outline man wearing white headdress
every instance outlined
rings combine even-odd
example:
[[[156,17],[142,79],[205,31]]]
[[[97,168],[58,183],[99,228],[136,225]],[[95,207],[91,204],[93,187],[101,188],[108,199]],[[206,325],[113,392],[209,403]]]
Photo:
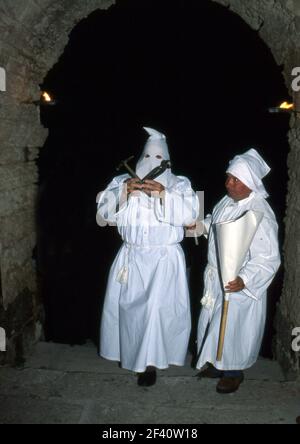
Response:
[[[193,225],[197,219],[199,208],[199,203],[188,179],[181,176],[175,176],[169,168],[154,180],[147,180],[143,183],[127,174],[115,177],[99,198],[97,216],[111,223],[115,223],[124,242],[110,270],[101,323],[100,355],[107,359],[121,362],[122,367],[139,373],[138,384],[144,386],[154,385],[156,378],[156,369],[164,369],[171,365],[184,365],[190,333],[190,315],[189,298],[184,254],[180,244],[184,235],[184,226]],[[149,137],[136,167],[136,173],[141,180],[164,160],[170,160],[166,138],[162,133],[146,127]]]
[[[249,368],[256,362],[259,352],[263,336],[266,316],[267,300],[266,291],[272,280],[280,264],[280,256],[278,246],[277,225],[274,214],[266,200],[268,196],[261,179],[271,170],[255,149],[251,149],[244,154],[236,156],[229,164],[227,171],[226,189],[228,194],[216,205],[211,216],[207,217],[204,222],[209,244],[208,249],[208,263],[204,277],[205,285],[202,303],[203,307],[200,316],[198,326],[198,338],[197,342],[199,355],[196,367],[201,370],[198,377],[207,377],[220,378],[216,388],[218,393],[231,393],[237,390],[244,378],[242,370]],[[248,210],[256,210],[263,213],[263,218],[253,239],[245,261],[238,277],[227,285],[226,289],[230,294],[230,302],[222,361],[216,360],[223,300],[223,287],[219,277],[215,233],[213,229],[213,224],[236,219]]]

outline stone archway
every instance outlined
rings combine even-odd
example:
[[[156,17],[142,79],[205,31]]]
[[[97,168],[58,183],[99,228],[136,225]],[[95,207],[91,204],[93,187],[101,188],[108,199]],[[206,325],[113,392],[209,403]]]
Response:
[[[15,6],[0,5],[1,17],[0,25],[1,33],[0,66],[6,69],[8,91],[0,93],[0,138],[1,142],[0,165],[0,220],[1,232],[0,255],[0,325],[5,328],[7,335],[7,354],[0,354],[0,361],[13,362],[23,355],[24,349],[40,337],[42,321],[32,253],[35,243],[35,204],[37,171],[34,161],[48,134],[40,125],[38,109],[31,102],[39,98],[39,86],[48,71],[58,59],[67,43],[69,33],[77,22],[98,8],[105,9],[114,4],[114,0],[67,1],[31,0],[23,4],[18,2]],[[293,328],[300,325],[300,281],[297,275],[298,263],[300,259],[296,239],[300,239],[300,224],[297,219],[300,204],[297,194],[300,182],[298,174],[300,137],[299,120],[292,117],[289,136],[291,149],[289,156],[289,191],[286,224],[285,259],[285,282],[277,318],[278,335],[277,342],[278,359],[292,378],[299,373],[299,357],[291,349],[291,335]],[[298,65],[299,53],[297,42],[300,36],[300,9],[294,0],[255,0],[248,2],[241,0],[213,0],[239,15],[252,29],[256,30],[271,50],[278,65],[282,66],[286,84],[291,92],[292,68]]]

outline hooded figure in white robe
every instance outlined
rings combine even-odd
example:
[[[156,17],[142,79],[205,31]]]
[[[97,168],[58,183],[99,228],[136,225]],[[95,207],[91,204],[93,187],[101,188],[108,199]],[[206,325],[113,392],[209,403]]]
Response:
[[[208,249],[208,263],[204,277],[205,285],[202,303],[203,307],[199,319],[197,345],[200,353],[196,367],[201,370],[207,362],[212,364],[215,369],[226,371],[232,371],[247,369],[255,363],[258,357],[263,337],[266,317],[267,299],[266,292],[280,264],[280,258],[277,233],[278,228],[274,214],[266,200],[268,195],[261,180],[271,170],[255,149],[251,149],[244,154],[237,156],[231,161],[227,170],[228,175],[239,180],[248,188],[250,193],[248,197],[241,200],[235,200],[227,195],[215,207],[212,214],[207,217],[204,222],[209,244]],[[224,293],[222,284],[219,277],[215,233],[213,229],[213,224],[236,219],[248,210],[256,210],[263,213],[263,217],[252,242],[245,261],[239,275],[244,284],[244,289],[230,294],[229,298],[230,302],[224,343],[223,356],[221,362],[216,360]]]
[[[184,226],[193,224],[198,217],[199,205],[197,197],[191,187],[190,181],[185,177],[173,175],[169,168],[155,180],[164,186],[164,198],[149,196],[143,191],[132,193],[123,202],[121,197],[124,192],[124,182],[131,177],[127,174],[115,177],[102,194],[98,203],[98,217],[116,225],[124,242],[112,265],[109,276],[102,317],[100,339],[100,355],[107,359],[121,362],[122,367],[139,373],[144,372],[149,365],[163,370],[170,365],[184,365],[191,328],[189,298],[184,254],[180,244],[184,235]],[[136,173],[141,179],[164,160],[170,160],[166,139],[164,135],[150,128],[145,128],[149,135],[146,145],[136,167]]]

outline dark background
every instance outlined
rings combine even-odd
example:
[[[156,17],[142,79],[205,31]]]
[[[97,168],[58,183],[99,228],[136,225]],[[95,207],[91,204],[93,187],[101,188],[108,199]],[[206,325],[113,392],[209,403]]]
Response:
[[[123,159],[132,155],[139,156],[147,137],[142,127],[149,126],[164,132],[168,139],[174,173],[189,176],[195,190],[205,190],[205,213],[209,212],[224,193],[225,170],[231,157],[255,146],[273,169],[265,183],[271,196],[270,201],[280,224],[280,240],[282,244],[287,177],[288,115],[270,114],[267,109],[289,98],[281,72],[268,48],[256,33],[239,17],[213,2],[194,0],[122,0],[106,11],[96,11],[77,25],[71,33],[69,43],[59,61],[47,75],[41,87],[53,94],[58,103],[53,107],[41,107],[42,124],[49,129],[49,137],[39,156],[38,242],[36,252],[46,316],[46,339],[59,342],[83,344],[88,338],[98,343],[99,321],[109,268],[121,243],[115,228],[96,226],[96,196],[116,174],[115,166]],[[199,247],[195,247],[192,239],[185,239],[183,245],[191,272],[191,298],[194,326],[191,344],[192,349],[202,293],[202,275],[206,260],[206,241],[201,238]],[[273,319],[282,284],[282,269],[269,290],[269,313],[262,355],[271,356],[271,344],[274,333]]]

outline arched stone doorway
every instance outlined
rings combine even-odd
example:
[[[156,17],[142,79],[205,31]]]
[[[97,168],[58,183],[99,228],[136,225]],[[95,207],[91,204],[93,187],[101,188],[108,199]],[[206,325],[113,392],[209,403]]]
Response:
[[[19,4],[15,6],[1,6],[3,14],[0,64],[7,70],[7,91],[1,94],[1,166],[3,179],[1,189],[1,303],[1,322],[6,329],[8,342],[6,360],[12,362],[22,353],[24,347],[40,337],[40,302],[37,296],[34,265],[32,261],[32,250],[35,244],[34,204],[36,193],[36,169],[34,161],[48,133],[41,127],[35,105],[27,103],[39,97],[39,86],[45,75],[57,60],[67,42],[69,32],[76,22],[98,8],[108,8],[114,2],[95,0],[83,4],[79,1],[72,2],[72,8],[65,2],[51,2],[45,1],[27,2],[26,6]],[[300,324],[299,314],[300,302],[298,291],[300,284],[297,274],[299,256],[297,249],[298,229],[299,223],[296,218],[298,206],[297,193],[299,180],[297,171],[299,138],[298,120],[291,119],[289,164],[290,172],[289,193],[286,223],[285,264],[285,285],[278,313],[278,358],[287,370],[292,370],[291,376],[299,371],[298,357],[291,350],[291,330]],[[253,1],[247,6],[240,0],[217,1],[231,9],[243,18],[252,28],[256,30],[270,48],[278,64],[282,65],[287,85],[290,90],[292,68],[298,64],[297,36],[299,38],[299,12],[294,1],[282,1],[267,2],[260,0]],[[20,27],[20,16],[23,22]]]

